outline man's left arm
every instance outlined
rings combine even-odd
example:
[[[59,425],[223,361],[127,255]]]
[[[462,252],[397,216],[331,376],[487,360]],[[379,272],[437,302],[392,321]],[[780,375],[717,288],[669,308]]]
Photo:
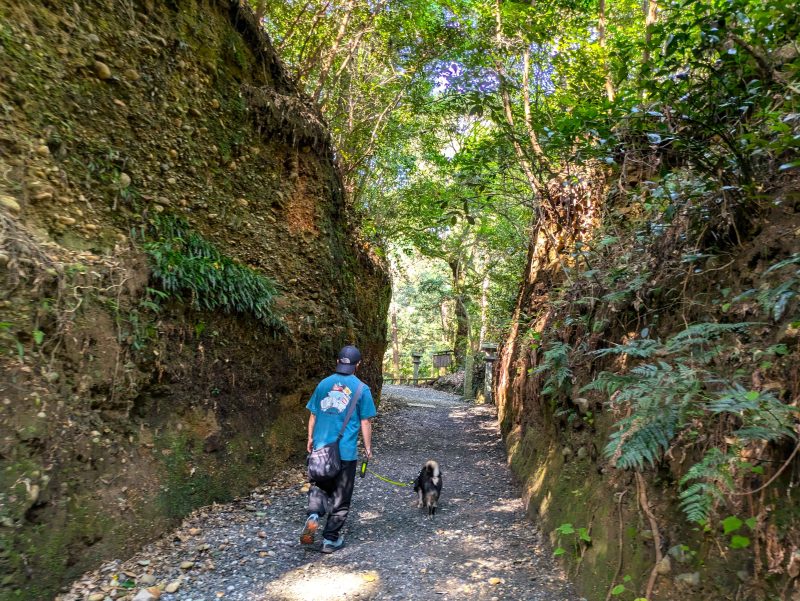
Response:
[[[371,441],[372,429],[371,422],[371,418],[367,418],[360,421],[361,427],[361,431],[365,448],[365,452],[367,459],[371,459],[372,454]]]
[[[370,459],[372,455],[372,446],[371,442],[372,429],[371,420],[377,413],[370,389],[367,387],[364,392],[363,396],[360,400],[359,413],[362,435],[367,459]]]

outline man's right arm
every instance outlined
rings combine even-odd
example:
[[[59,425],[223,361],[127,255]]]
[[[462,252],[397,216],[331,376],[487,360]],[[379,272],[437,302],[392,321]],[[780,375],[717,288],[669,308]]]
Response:
[[[313,449],[313,433],[316,420],[316,415],[311,412],[308,424],[308,430],[307,451],[310,453]]]

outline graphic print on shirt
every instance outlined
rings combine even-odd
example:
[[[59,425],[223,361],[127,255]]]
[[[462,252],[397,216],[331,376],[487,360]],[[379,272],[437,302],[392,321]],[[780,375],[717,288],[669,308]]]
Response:
[[[352,392],[350,388],[345,385],[337,383],[331,389],[326,397],[321,401],[320,406],[322,410],[327,413],[333,413],[334,409],[338,413],[342,413],[345,409],[350,400]]]

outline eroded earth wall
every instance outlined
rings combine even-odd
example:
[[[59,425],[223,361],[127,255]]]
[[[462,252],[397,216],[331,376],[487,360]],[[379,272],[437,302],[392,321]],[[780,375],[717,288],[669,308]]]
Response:
[[[641,162],[649,167],[635,176],[624,170],[588,169],[572,184],[558,189],[559,227],[536,226],[513,323],[495,368],[496,400],[512,468],[522,483],[528,511],[550,537],[555,552],[586,599],[641,598],[656,600],[703,599],[799,599],[800,591],[800,515],[798,511],[797,409],[800,398],[800,307],[796,301],[800,283],[800,188],[796,177],[781,175],[763,184],[764,197],[720,215],[713,188],[707,205],[674,193],[674,218],[664,219],[645,212],[635,190],[648,199],[647,187],[668,171],[657,152]],[[781,436],[750,429],[740,440],[738,432],[781,419]],[[691,180],[691,171],[675,168],[674,173]],[[743,399],[734,411],[731,399]]]
[[[39,2],[0,1],[0,409],[0,598],[49,599],[62,583],[105,558],[142,544],[195,507],[241,494],[304,451],[304,405],[318,378],[331,371],[339,345],[358,343],[366,359],[361,375],[378,393],[390,290],[385,268],[358,235],[348,213],[325,126],[316,110],[297,92],[251,14],[235,0],[46,0]],[[261,312],[246,301],[254,279],[268,277],[278,291]],[[187,268],[184,242],[190,238],[204,256]],[[219,304],[204,305],[212,290]]]

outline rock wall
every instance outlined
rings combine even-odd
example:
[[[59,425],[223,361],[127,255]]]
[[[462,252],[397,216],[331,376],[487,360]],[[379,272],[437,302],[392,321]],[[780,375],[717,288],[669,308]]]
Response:
[[[385,266],[359,238],[346,204],[325,125],[315,108],[298,93],[251,14],[235,0],[104,0],[24,2],[1,0],[0,9],[0,369],[0,599],[46,599],[64,582],[104,559],[142,544],[197,506],[239,495],[303,453],[305,403],[317,380],[333,368],[337,349],[346,342],[360,345],[366,361],[361,375],[379,394],[390,286]],[[279,291],[271,307],[275,323],[265,323],[243,309],[204,310],[196,293],[167,294],[151,272],[159,223],[179,217],[190,232],[251,274],[271,278]],[[218,285],[213,272],[202,285]]]
[[[796,486],[798,467],[791,438],[743,449],[739,463],[746,469],[730,472],[737,494],[722,494],[714,500],[715,517],[704,526],[689,521],[681,506],[682,479],[712,445],[725,446],[739,423],[734,415],[714,420],[700,400],[713,395],[716,374],[796,408],[800,399],[800,335],[796,294],[788,292],[778,314],[765,309],[755,295],[796,289],[800,223],[798,180],[787,176],[769,183],[776,201],[748,207],[747,218],[735,223],[733,241],[715,228],[706,207],[685,200],[672,221],[663,225],[637,213],[637,200],[618,193],[636,189],[636,181],[614,173],[609,187],[601,169],[581,179],[586,190],[569,193],[589,200],[583,223],[546,232],[536,229],[512,325],[495,368],[495,397],[512,468],[523,485],[528,511],[549,535],[569,574],[587,600],[644,597],[649,584],[653,585],[652,599],[800,599],[798,560],[800,541]],[[595,352],[643,339],[666,341],[693,323],[730,324],[752,322],[744,334],[717,338],[702,350],[715,353],[711,361],[696,364],[712,373],[697,390],[695,433],[679,436],[640,469],[620,469],[605,450],[631,405],[618,404],[606,393],[584,388],[605,371],[625,374],[641,363],[671,362],[675,357],[662,350],[652,359]],[[651,156],[641,162],[657,170],[659,156]],[[581,208],[569,198],[560,205]],[[748,458],[758,471],[747,474]],[[653,172],[643,175],[641,180],[656,179]],[[720,524],[731,515],[733,527]]]

